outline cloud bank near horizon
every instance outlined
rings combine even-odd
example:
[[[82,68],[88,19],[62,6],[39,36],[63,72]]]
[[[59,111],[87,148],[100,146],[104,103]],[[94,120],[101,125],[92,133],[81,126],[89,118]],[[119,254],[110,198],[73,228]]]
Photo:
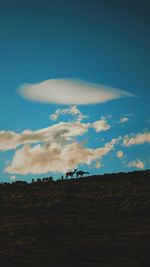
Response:
[[[3,172],[14,175],[9,178],[14,179],[15,175],[39,174],[51,172],[60,173],[64,173],[77,167],[81,164],[89,165],[93,164],[97,168],[103,167],[103,159],[111,150],[119,160],[124,160],[126,156],[120,148],[133,146],[134,145],[150,144],[150,134],[149,132],[118,136],[106,142],[106,140],[102,145],[99,143],[97,148],[89,147],[84,144],[78,137],[84,136],[88,131],[92,131],[97,134],[110,130],[112,127],[111,123],[106,119],[110,116],[101,116],[98,121],[84,123],[80,121],[88,116],[82,114],[80,110],[76,106],[72,106],[65,109],[58,109],[51,115],[53,120],[57,120],[59,116],[69,114],[75,117],[76,121],[70,122],[59,122],[48,127],[35,130],[27,129],[19,133],[14,131],[0,131],[0,151],[15,150],[13,156],[5,168]],[[146,163],[145,163],[140,160],[132,159],[134,160],[128,163],[124,162],[126,168],[132,168],[143,169]]]
[[[123,97],[130,97],[134,96],[131,93],[121,90],[102,85],[95,84],[79,80],[63,79],[50,79],[34,84],[25,84],[21,86],[18,91],[21,96],[31,101],[34,101],[46,103],[50,103],[70,105],[74,105],[79,104],[77,105],[94,104],[101,103],[116,99]]]
[[[137,159],[138,160],[133,160],[133,161],[128,163],[126,166],[129,168],[136,167],[138,169],[144,169],[145,165],[144,164],[141,160]]]
[[[114,138],[103,146],[96,149],[87,148],[77,142],[73,142],[62,146],[58,144],[54,144],[50,146],[45,144],[43,145],[39,144],[32,147],[28,144],[24,146],[16,151],[10,164],[6,167],[4,171],[11,174],[19,174],[23,175],[30,174],[39,174],[51,172],[60,173],[64,173],[69,170],[76,168],[81,164],[85,164],[89,165],[98,159],[100,160],[106,155],[114,149],[114,145],[119,141]]]

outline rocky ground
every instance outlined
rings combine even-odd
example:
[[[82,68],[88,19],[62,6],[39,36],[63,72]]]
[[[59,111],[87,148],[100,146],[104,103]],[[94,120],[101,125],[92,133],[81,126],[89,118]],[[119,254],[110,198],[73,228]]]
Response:
[[[45,182],[20,185],[15,184],[9,185],[0,185],[0,267],[88,267],[110,266],[119,267],[133,267],[150,266],[150,172],[147,171],[122,174],[124,173],[100,176],[92,176],[85,178],[71,179],[55,182],[49,181]]]

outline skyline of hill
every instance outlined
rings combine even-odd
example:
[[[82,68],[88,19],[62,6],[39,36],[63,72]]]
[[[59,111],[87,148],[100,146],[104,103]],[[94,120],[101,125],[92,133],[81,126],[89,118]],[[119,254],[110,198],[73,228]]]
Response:
[[[143,172],[124,173],[108,175],[88,177],[77,179],[67,179],[63,181],[32,183],[21,185],[15,183],[7,186],[0,185],[0,267],[25,267],[29,266],[38,267],[97,267],[101,266],[108,267],[127,267],[131,266],[136,267],[148,267],[150,260],[150,252],[149,248],[150,238],[150,198],[150,171],[141,171]]]

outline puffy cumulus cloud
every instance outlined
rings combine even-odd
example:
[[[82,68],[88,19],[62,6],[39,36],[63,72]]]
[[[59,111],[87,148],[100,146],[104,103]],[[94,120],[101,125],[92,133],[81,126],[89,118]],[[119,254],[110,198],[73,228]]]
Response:
[[[150,145],[150,133],[140,133],[138,134],[130,136],[128,135],[125,136],[123,141],[123,145],[127,147],[134,145],[138,145],[146,143],[149,143]]]
[[[108,123],[106,118],[105,117],[101,117],[101,119],[97,121],[96,121],[92,124],[96,132],[99,132],[109,130],[111,127]]]
[[[129,97],[133,96],[131,93],[113,88],[101,85],[99,85],[78,80],[64,79],[51,79],[35,84],[25,84],[20,87],[18,91],[23,97],[32,101],[35,101],[47,103],[52,103],[72,105],[77,104],[81,105],[84,104],[92,104],[104,102],[122,97]]]
[[[138,160],[135,160],[131,162],[129,162],[126,166],[129,168],[136,167],[138,169],[144,169],[145,165],[144,164],[141,160],[137,159]]]
[[[20,145],[36,143],[41,142],[45,142],[50,144],[53,143],[65,142],[66,140],[70,140],[74,137],[77,136],[81,136],[86,132],[87,132],[89,127],[91,127],[91,125],[87,123],[88,124],[80,123],[81,122],[70,123],[61,122],[59,123],[46,128],[41,129],[34,131],[30,130],[26,130],[21,133],[18,133],[10,131],[0,131],[0,150],[9,150],[17,148]]]
[[[124,157],[124,155],[123,151],[119,150],[119,152],[118,150],[116,155],[119,159],[120,158]]]
[[[77,121],[81,122],[84,118],[88,118],[90,116],[83,115],[79,109],[78,109],[76,105],[74,105],[68,108],[62,109],[57,109],[54,113],[50,115],[50,119],[56,121],[59,117],[61,115],[71,114],[71,115],[76,117],[77,119]]]
[[[0,131],[0,150],[8,150],[16,148],[18,143],[19,134],[15,132],[11,131]]]
[[[114,149],[114,145],[117,143],[117,139],[112,139],[112,142],[106,143],[103,147],[95,149],[87,148],[76,142],[71,142],[73,143],[62,145],[56,144],[50,145],[52,146],[47,145],[43,145],[39,144],[32,147],[29,145],[25,145],[21,148],[16,151],[11,163],[5,168],[5,172],[13,174],[19,174],[23,175],[30,174],[37,174],[51,172],[61,172],[65,173],[66,171],[71,170],[78,167],[79,164],[86,164],[90,165],[94,161],[99,160],[108,153]]]
[[[71,114],[75,116],[77,116],[77,122],[81,122],[82,119],[87,118],[90,116],[83,115],[79,109],[78,109],[76,105],[70,107],[69,108],[63,109],[57,109],[54,113],[50,115],[51,120],[57,120],[60,115],[63,114]],[[88,127],[93,127],[97,133],[98,132],[105,131],[110,129],[111,127],[108,123],[106,117],[102,116],[100,120],[87,124],[90,126]]]

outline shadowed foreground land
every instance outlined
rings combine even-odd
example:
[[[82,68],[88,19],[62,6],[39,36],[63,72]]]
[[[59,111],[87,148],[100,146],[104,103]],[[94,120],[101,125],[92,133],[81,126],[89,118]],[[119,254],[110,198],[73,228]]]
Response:
[[[148,262],[150,255],[150,171],[124,174],[97,176],[53,182],[26,184],[28,185],[16,185],[0,186],[0,267],[24,267],[28,266],[39,267],[74,267],[123,266],[129,267],[150,266]]]

